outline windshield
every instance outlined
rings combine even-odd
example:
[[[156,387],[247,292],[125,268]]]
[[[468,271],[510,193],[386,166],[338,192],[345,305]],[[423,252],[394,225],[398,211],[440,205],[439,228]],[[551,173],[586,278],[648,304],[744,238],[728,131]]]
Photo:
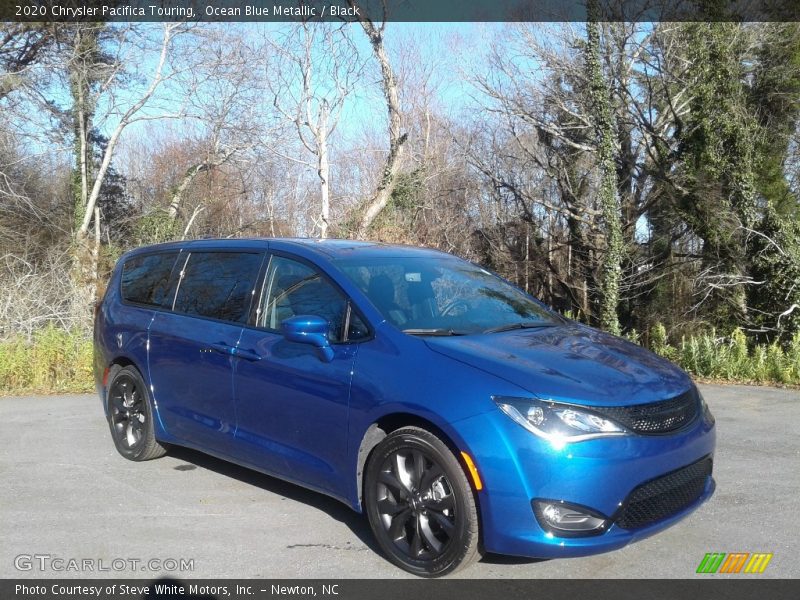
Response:
[[[459,335],[528,327],[552,326],[561,322],[558,316],[518,289],[478,266],[456,258],[411,257],[351,258],[338,261],[339,267],[366,295],[387,320],[406,333],[418,335]]]

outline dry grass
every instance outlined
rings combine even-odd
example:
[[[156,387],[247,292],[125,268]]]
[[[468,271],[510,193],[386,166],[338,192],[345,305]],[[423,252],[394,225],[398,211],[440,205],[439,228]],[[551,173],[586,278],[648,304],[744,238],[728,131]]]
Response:
[[[39,393],[89,392],[95,388],[92,372],[92,361],[93,353],[92,340],[79,330],[62,330],[51,323],[34,332],[30,337],[18,333],[0,342],[0,395]]]

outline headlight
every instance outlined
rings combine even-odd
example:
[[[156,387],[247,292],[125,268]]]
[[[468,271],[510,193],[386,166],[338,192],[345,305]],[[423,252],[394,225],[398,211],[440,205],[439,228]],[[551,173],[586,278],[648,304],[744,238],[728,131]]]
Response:
[[[535,399],[498,396],[492,397],[500,409],[513,420],[536,435],[554,443],[560,444],[601,437],[626,435],[630,432],[619,424],[593,412],[588,408]]]

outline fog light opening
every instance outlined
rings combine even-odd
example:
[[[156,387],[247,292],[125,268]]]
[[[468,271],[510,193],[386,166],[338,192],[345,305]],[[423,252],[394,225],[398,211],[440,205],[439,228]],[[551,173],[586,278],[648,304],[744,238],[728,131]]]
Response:
[[[557,537],[576,537],[596,535],[603,533],[607,528],[610,522],[606,517],[586,507],[555,500],[534,500],[532,504],[535,515],[539,523],[547,533]]]

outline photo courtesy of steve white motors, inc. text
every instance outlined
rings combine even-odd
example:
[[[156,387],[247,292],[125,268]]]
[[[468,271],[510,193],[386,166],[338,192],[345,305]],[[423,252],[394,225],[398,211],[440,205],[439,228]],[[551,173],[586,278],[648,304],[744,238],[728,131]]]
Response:
[[[171,583],[166,582],[150,584],[94,584],[88,585],[57,583],[49,584],[15,584],[15,596],[35,596],[40,598],[47,596],[92,597],[100,598],[129,596],[139,598],[152,596],[183,596],[220,598],[235,595],[236,597],[253,595],[259,592],[263,594],[282,595],[317,596],[319,591],[320,596],[339,596],[340,584],[302,585],[294,585],[290,586],[275,584],[265,587],[234,584],[215,585],[191,583],[187,584]]]
[[[16,5],[15,10],[16,17],[34,17],[68,19],[96,18],[100,19],[143,18],[169,18],[192,19],[199,17],[226,18],[249,17],[303,18],[323,18],[330,17],[351,18],[360,16],[360,8],[334,5],[310,6],[297,3],[284,5],[279,3],[258,5],[243,4],[239,6],[220,6],[210,2],[196,6],[163,6],[158,3],[148,4],[137,2],[137,6],[120,3],[113,5],[91,6],[90,5],[74,6],[57,4],[47,5]]]

